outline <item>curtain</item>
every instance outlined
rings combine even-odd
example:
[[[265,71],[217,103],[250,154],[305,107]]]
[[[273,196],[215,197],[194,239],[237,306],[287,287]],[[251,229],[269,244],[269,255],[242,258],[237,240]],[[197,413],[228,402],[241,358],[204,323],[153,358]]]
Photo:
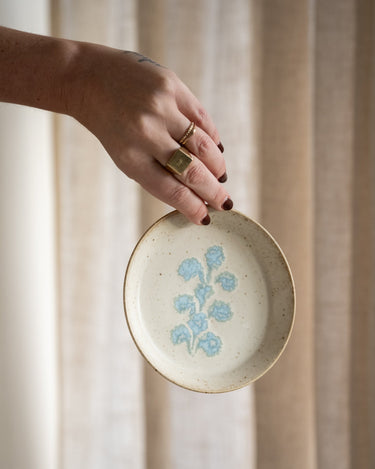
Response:
[[[19,316],[8,313],[12,299],[1,299],[2,355],[1,417],[1,466],[13,468],[100,469],[104,468],[165,469],[206,468],[287,469],[370,469],[375,467],[375,167],[375,4],[374,0],[190,0],[52,0],[50,6],[51,34],[141,52],[172,68],[195,93],[213,117],[222,138],[228,170],[227,186],[236,208],[260,222],[276,237],[290,262],[296,283],[297,299],[296,322],[290,342],[277,364],[254,385],[223,395],[198,394],[170,384],[143,362],[127,331],[122,304],[122,285],[127,262],[135,243],[146,228],[169,208],[152,198],[118,171],[97,140],[75,121],[65,116],[55,116],[47,133],[53,143],[48,150],[55,170],[45,191],[55,209],[41,215],[52,222],[42,228],[52,236],[48,275],[56,265],[56,301],[50,304],[49,331],[56,331],[56,342],[51,344],[40,322],[32,325],[46,352],[54,357],[41,374],[41,354],[29,355],[34,344],[24,345]],[[17,253],[25,238],[18,236],[0,271],[17,291]],[[16,166],[20,141],[7,146],[0,140],[1,161],[11,152]],[[34,432],[21,453],[17,448],[18,427]],[[39,383],[23,393],[26,404],[12,390],[32,380],[33,369]],[[22,258],[30,273],[41,265],[39,257],[27,254]],[[43,389],[48,389],[47,411],[38,419]],[[9,165],[8,175],[16,180],[25,168]],[[1,225],[9,223],[9,206],[2,205]],[[39,305],[41,295],[29,295],[27,305]],[[1,127],[5,126],[7,107],[1,107]],[[18,116],[17,125],[24,129],[31,125]],[[0,186],[4,200],[10,184]],[[14,308],[24,310],[26,305],[15,303]],[[32,279],[40,287],[43,277]],[[27,189],[20,183],[21,194]]]
[[[56,243],[54,222],[55,200],[52,116],[40,110],[0,103],[0,468],[14,469],[30,467],[44,469],[57,467],[57,445],[59,405],[58,400],[56,356],[57,341],[56,318],[57,309],[56,272]],[[48,1],[25,2],[17,0],[11,2],[0,0],[0,24],[48,35],[50,26]]]

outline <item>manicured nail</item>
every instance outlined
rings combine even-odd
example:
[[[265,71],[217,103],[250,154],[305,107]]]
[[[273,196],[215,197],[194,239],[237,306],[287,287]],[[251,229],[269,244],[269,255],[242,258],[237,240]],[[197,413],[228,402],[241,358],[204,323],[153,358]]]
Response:
[[[224,152],[224,148],[222,143],[220,141],[218,145],[217,145],[219,149],[221,152],[222,154]]]
[[[227,174],[226,172],[217,180],[221,183],[225,183],[227,180]]]
[[[222,208],[225,210],[231,210],[233,207],[233,201],[229,198],[228,197],[222,205]]]
[[[210,217],[208,214],[201,220],[201,224],[204,225],[209,225],[211,221]]]

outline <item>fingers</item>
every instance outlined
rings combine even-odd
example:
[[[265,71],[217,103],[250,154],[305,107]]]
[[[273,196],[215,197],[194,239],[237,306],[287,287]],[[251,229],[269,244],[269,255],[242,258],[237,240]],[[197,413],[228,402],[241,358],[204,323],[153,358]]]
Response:
[[[220,182],[226,182],[221,179],[226,177],[226,168],[225,161],[220,151],[217,146],[208,134],[198,127],[196,127],[195,133],[187,141],[184,146],[193,154],[197,156],[199,159],[211,172]]]
[[[176,92],[176,101],[178,108],[189,120],[193,122],[210,137],[219,149],[222,154],[224,149],[220,139],[218,131],[210,116],[199,101],[184,83],[179,82],[178,90]]]
[[[182,213],[191,221],[196,224],[210,224],[206,203],[217,210],[230,210],[233,204],[227,192],[205,165],[196,157],[192,155],[192,161],[180,176],[172,174],[164,167],[177,148],[176,142],[168,136],[169,144],[165,143],[159,147],[164,149],[154,158],[143,153],[132,157],[132,169],[126,173],[137,181],[150,193],[164,202],[172,206]]]
[[[201,199],[217,210],[228,210],[232,208],[233,204],[228,193],[223,186],[219,183],[217,178],[209,168],[197,157],[191,153],[192,161],[180,175],[176,174],[173,177],[186,186],[192,191]],[[153,156],[165,167],[167,163],[179,146],[171,137],[163,142],[163,145],[159,148],[163,150]],[[221,161],[224,160],[220,156]],[[216,172],[220,174],[220,170]]]
[[[184,146],[186,148],[193,154],[198,157],[201,162],[205,165],[220,182],[225,182],[227,178],[226,175],[226,170],[225,161],[220,150],[214,140],[203,130],[196,124],[195,131],[193,135],[189,137]],[[188,127],[190,122],[181,112],[177,111],[174,113],[170,113],[167,124],[171,137],[177,142],[181,139]]]
[[[142,167],[142,171],[138,176],[137,180],[144,189],[162,201],[174,207],[191,221],[196,224],[206,225],[210,223],[207,207],[203,200],[199,197],[189,188],[176,179],[173,175],[168,172],[154,159],[149,158]]]

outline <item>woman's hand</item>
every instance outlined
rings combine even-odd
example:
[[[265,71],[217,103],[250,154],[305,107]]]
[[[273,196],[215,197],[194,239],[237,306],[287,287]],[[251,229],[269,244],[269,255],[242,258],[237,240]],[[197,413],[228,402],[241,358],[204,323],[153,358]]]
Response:
[[[210,220],[205,203],[218,210],[230,210],[233,204],[228,194],[220,182],[225,182],[227,175],[219,135],[212,121],[197,99],[172,71],[137,53],[118,50],[91,44],[81,44],[70,66],[70,78],[64,92],[69,104],[68,111],[98,138],[116,164],[126,175],[135,180],[151,194],[175,208],[196,224],[208,224]],[[189,126],[190,122],[196,123],[196,131],[187,141],[185,146],[192,155],[193,160],[181,175],[172,174],[165,169],[166,162],[180,146],[179,141]]]
[[[137,53],[118,50],[102,46],[36,35],[0,27],[0,101],[4,101],[36,107],[73,116],[91,131],[101,142],[119,168],[159,199],[175,207],[194,223],[205,224],[210,223],[206,203],[218,210],[230,210],[234,204],[220,182],[226,182],[226,172],[219,135],[212,121],[199,102],[174,73]],[[192,161],[180,175],[170,173],[165,167],[169,159],[180,146],[179,142],[192,121],[196,126],[196,132],[187,141],[185,145],[192,157]]]

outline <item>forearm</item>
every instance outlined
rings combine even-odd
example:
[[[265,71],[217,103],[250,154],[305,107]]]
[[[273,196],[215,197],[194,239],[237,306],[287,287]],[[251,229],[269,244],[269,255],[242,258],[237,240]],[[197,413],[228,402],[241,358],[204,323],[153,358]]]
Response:
[[[69,113],[69,89],[66,85],[70,78],[71,66],[75,59],[79,45],[71,41],[36,35],[6,28],[0,26],[0,101],[30,106],[61,113]]]

